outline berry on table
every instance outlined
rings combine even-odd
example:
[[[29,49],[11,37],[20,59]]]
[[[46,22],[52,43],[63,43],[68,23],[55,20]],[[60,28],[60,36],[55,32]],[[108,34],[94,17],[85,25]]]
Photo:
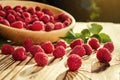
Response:
[[[106,48],[112,53],[114,49],[114,46],[112,42],[106,42],[103,47]]]

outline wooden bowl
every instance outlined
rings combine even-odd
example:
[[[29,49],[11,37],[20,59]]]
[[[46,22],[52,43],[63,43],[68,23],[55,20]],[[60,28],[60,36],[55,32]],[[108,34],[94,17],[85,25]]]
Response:
[[[75,19],[68,13],[60,9],[53,6],[52,6],[45,4],[36,2],[28,1],[11,1],[13,2],[9,1],[0,1],[0,5],[1,3],[3,7],[4,6],[9,5],[13,7],[17,5],[23,5],[21,6],[31,7],[40,6],[42,8],[46,8],[53,12],[55,14],[59,14],[63,12],[67,14],[71,19],[71,24],[65,28],[57,30],[49,31],[50,32],[42,31],[35,31],[20,29],[10,27],[0,24],[0,35],[1,35],[6,38],[10,40],[19,44],[23,43],[26,38],[31,38],[35,44],[37,44],[41,42],[50,41],[55,42],[59,40],[61,36],[62,37],[65,37],[67,32],[72,28],[74,27],[75,23]]]

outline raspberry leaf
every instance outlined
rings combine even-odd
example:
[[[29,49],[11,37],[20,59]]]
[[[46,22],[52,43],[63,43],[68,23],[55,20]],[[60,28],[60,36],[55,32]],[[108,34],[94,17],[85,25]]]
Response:
[[[101,38],[101,42],[103,43],[107,42],[111,42],[111,40],[110,36],[104,33],[100,33],[99,35]]]
[[[93,23],[89,26],[88,27],[89,31],[93,34],[96,34],[101,33],[99,32],[103,29],[101,25],[99,24]]]
[[[86,37],[90,37],[90,33],[88,29],[83,29],[81,32],[81,34],[85,36]]]

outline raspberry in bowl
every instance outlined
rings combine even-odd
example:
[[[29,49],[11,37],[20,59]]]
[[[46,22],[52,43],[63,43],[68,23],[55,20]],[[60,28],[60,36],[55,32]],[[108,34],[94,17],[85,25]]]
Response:
[[[53,6],[51,6],[46,4],[30,1],[12,1],[12,3],[9,1],[0,1],[1,6],[0,9],[0,34],[4,37],[10,40],[19,44],[23,43],[26,38],[31,38],[33,40],[34,44],[39,44],[37,43],[49,41],[54,42],[58,41],[60,38],[61,37],[65,37],[68,31],[73,28],[75,24],[75,20],[72,15],[71,15],[65,11],[60,9]],[[9,4],[10,3],[12,4]]]

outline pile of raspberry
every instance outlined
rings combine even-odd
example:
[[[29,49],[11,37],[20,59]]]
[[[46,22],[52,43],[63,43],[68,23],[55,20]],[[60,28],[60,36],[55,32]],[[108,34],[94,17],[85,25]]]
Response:
[[[69,44],[67,44],[64,40],[60,40],[57,42],[53,44],[53,43],[49,41],[40,43],[40,44],[35,45],[32,40],[28,38],[28,39],[25,40],[23,46],[16,49],[11,45],[9,44],[3,44],[1,48],[1,53],[7,55],[7,54],[11,54],[13,59],[17,61],[22,61],[26,59],[29,54],[31,54],[34,58],[35,62],[40,66],[44,66],[47,65],[49,60],[48,59],[48,54],[51,54],[56,58],[54,59],[58,58],[62,58],[66,53],[70,55],[68,55],[67,63],[69,70],[74,71],[78,70],[81,67],[82,63],[82,57],[86,55],[90,55],[94,52],[96,51],[96,58],[97,58],[99,62],[106,63],[110,62],[112,58],[111,53],[113,52],[114,48],[114,46],[112,42],[106,42],[104,45],[100,46],[100,44],[97,38],[90,38],[87,43],[83,43],[85,42],[81,39],[76,39]],[[72,48],[71,49],[69,53],[66,52],[66,48],[68,47]]]
[[[51,11],[49,9],[43,8],[43,9],[39,6],[34,7],[36,8],[30,7],[29,8],[25,6],[18,5],[14,7],[8,6],[4,6],[4,8],[1,4],[0,6],[0,23],[5,25],[8,26],[15,28],[22,29],[30,30],[35,31],[42,31],[40,30],[47,31],[56,30],[64,28],[71,24],[71,20],[69,16],[67,14],[63,13],[58,14],[56,15]]]

